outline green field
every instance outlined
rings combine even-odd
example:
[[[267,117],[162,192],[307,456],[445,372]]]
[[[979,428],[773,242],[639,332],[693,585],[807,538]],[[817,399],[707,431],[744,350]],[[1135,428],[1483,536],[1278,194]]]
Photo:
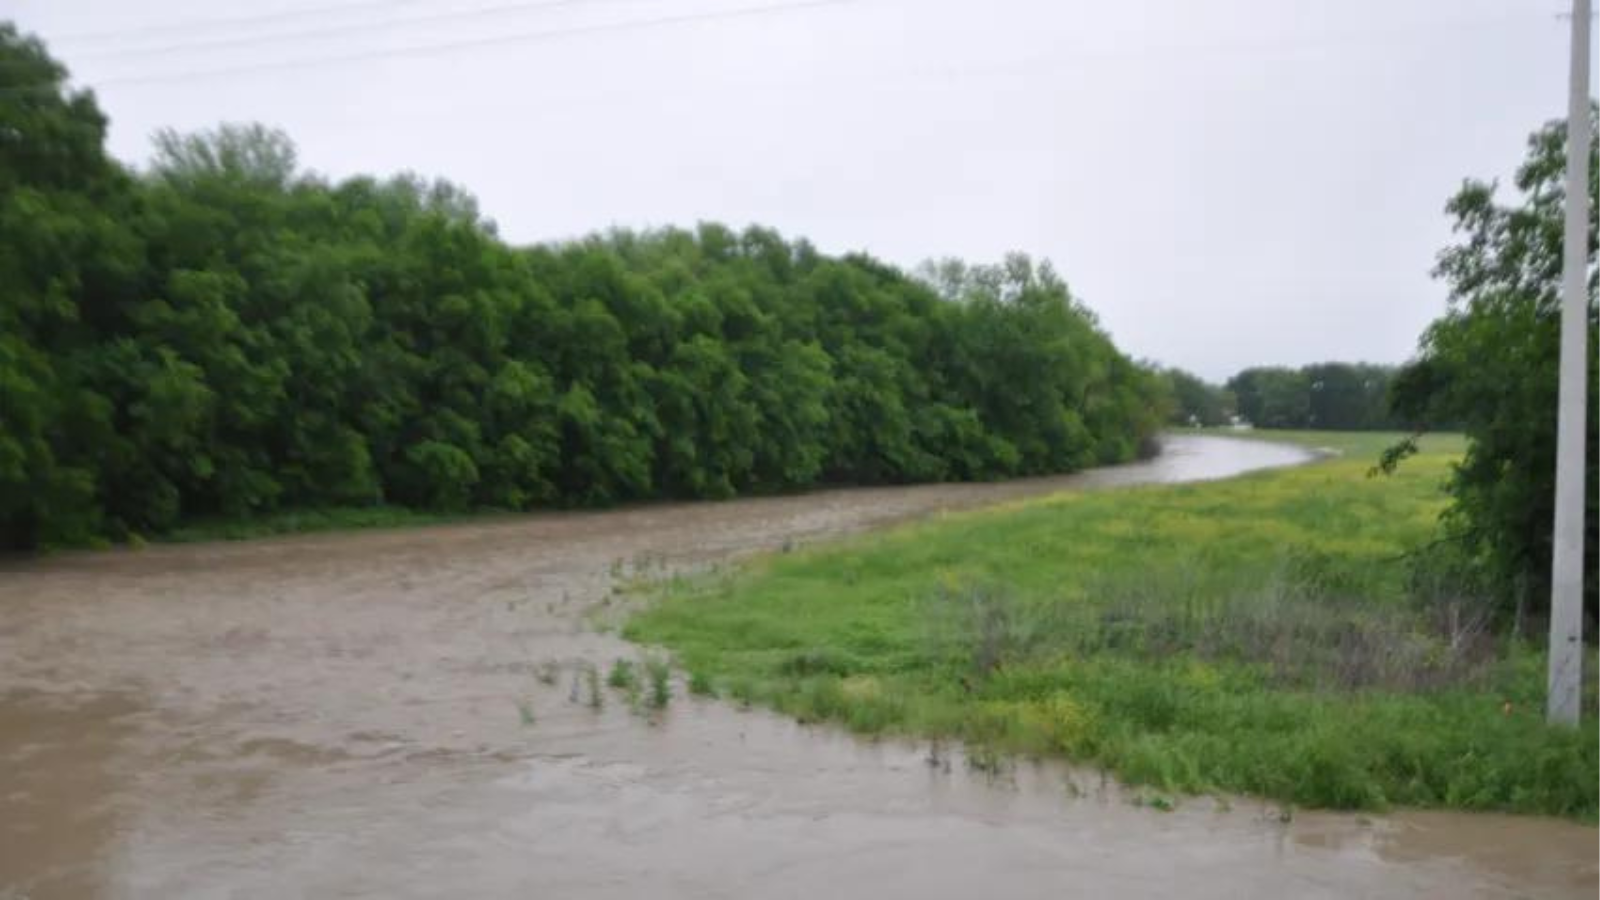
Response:
[[[1338,432],[1303,430],[1236,430],[1228,428],[1204,428],[1184,431],[1184,433],[1271,441],[1330,451],[1347,458],[1370,463],[1377,458],[1382,451],[1408,435],[1394,432]],[[1466,446],[1465,437],[1459,434],[1429,434],[1425,440],[1429,454],[1439,457],[1452,458],[1464,453]]]
[[[1600,757],[1593,720],[1575,732],[1542,724],[1543,657],[1487,624],[1484,604],[1426,552],[1445,501],[1439,487],[1464,445],[1455,437],[1430,437],[1394,477],[1368,477],[1373,460],[1395,435],[1255,434],[1333,449],[1340,455],[1314,464],[1216,482],[1066,494],[974,512],[947,515],[874,535],[762,558],[734,572],[657,584],[654,599],[624,629],[630,639],[666,646],[703,686],[810,721],[836,722],[860,733],[960,739],[987,755],[1061,756],[1102,765],[1129,782],[1171,792],[1246,792],[1313,807],[1380,808],[1394,804],[1595,817]]]

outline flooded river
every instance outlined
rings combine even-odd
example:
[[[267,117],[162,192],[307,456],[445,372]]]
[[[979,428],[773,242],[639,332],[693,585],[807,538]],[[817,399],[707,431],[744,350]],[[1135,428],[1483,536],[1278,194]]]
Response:
[[[648,559],[686,565],[837,535],[938,511],[1059,490],[1205,478],[1303,461],[1301,450],[1236,440],[1180,436],[1159,460],[1074,476],[993,484],[834,491],[801,496],[522,517],[453,526],[77,554],[0,565],[0,898],[153,897],[969,897],[1595,897],[1596,830],[1555,820],[1411,813],[1372,817],[1299,813],[1286,822],[1260,801],[1189,799],[1171,814],[1137,807],[1095,775],[1026,763],[998,778],[929,763],[927,746],[867,742],[714,701],[677,699],[659,722],[573,700],[572,671],[585,659],[602,665],[636,650],[583,624],[620,563]]]

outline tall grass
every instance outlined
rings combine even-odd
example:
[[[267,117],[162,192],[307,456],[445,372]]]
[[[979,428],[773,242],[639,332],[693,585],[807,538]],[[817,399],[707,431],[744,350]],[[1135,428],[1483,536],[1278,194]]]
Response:
[[[1592,720],[1577,731],[1542,724],[1542,654],[1491,627],[1486,599],[1450,565],[1433,565],[1428,550],[1444,500],[1439,488],[1460,444],[1424,442],[1424,453],[1394,477],[1368,478],[1371,458],[1357,452],[1309,466],[1211,483],[1065,495],[927,522],[836,544],[758,560],[735,574],[666,585],[656,603],[628,623],[628,637],[669,646],[690,670],[721,683],[735,699],[768,705],[808,721],[835,721],[860,732],[960,739],[989,752],[1060,755],[1104,765],[1126,780],[1168,791],[1244,791],[1311,806],[1375,808],[1395,804],[1537,812],[1594,819],[1600,759]],[[1347,447],[1379,446],[1383,435],[1346,440]]]
[[[1290,556],[1268,567],[1212,570],[1190,559],[1172,567],[1092,579],[1084,596],[1023,599],[1002,584],[941,585],[926,596],[918,614],[930,635],[929,660],[964,661],[972,676],[981,678],[1004,666],[1015,666],[1066,653],[1081,656],[1110,653],[1150,660],[1185,654],[1205,661],[1251,665],[1272,686],[1323,690],[1375,688],[1411,692],[1483,683],[1502,645],[1488,627],[1493,607],[1483,596],[1450,592],[1420,594],[1407,602],[1385,602],[1346,588],[1317,561]]]

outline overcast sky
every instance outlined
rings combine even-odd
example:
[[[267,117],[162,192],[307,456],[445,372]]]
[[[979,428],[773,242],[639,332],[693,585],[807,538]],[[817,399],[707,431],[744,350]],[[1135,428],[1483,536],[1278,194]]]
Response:
[[[832,252],[863,250],[907,267],[934,255],[988,262],[1013,249],[1050,259],[1127,352],[1220,379],[1247,365],[1344,359],[1401,362],[1445,300],[1428,271],[1451,232],[1441,206],[1465,176],[1507,177],[1521,157],[1527,132],[1566,109],[1566,0],[847,0],[804,4],[786,0],[154,0],[2,0],[0,13],[43,37],[111,116],[111,152],[135,164],[146,160],[156,128],[200,129],[224,121],[261,121],[289,131],[306,166],[333,177],[409,170],[462,183],[513,242],[567,238],[610,226],[764,223]]]

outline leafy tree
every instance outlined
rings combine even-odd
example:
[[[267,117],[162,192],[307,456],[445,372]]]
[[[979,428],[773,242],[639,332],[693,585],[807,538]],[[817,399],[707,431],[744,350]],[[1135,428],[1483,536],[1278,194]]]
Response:
[[[1496,183],[1468,180],[1447,205],[1459,240],[1441,253],[1435,274],[1450,287],[1449,309],[1422,336],[1418,358],[1398,377],[1393,393],[1397,412],[1411,421],[1443,419],[1459,423],[1470,439],[1467,455],[1452,477],[1448,527],[1472,557],[1491,570],[1509,599],[1520,594],[1539,605],[1547,601],[1553,515],[1560,290],[1564,209],[1565,123],[1551,121],[1529,138],[1527,156],[1513,180],[1517,195],[1510,203],[1499,200]],[[1589,386],[1596,384],[1596,211],[1592,206],[1589,227]],[[1596,492],[1587,491],[1587,607],[1595,612]],[[1596,397],[1591,389],[1588,419],[1588,485],[1596,486]],[[1600,165],[1594,155],[1589,160],[1590,185],[1595,184]]]
[[[1394,370],[1390,367],[1356,363],[1329,362],[1304,367],[1301,371],[1307,382],[1310,391],[1308,405],[1308,427],[1336,430],[1376,430],[1396,427],[1389,409],[1388,394]]]
[[[1177,368],[1169,368],[1162,373],[1170,385],[1174,404],[1170,420],[1172,424],[1211,427],[1223,426],[1229,423],[1234,412],[1235,400],[1231,393],[1224,388],[1206,382],[1197,375]]]
[[[0,22],[0,541],[12,545],[84,541],[108,529],[98,494],[98,473],[119,450],[111,401],[86,385],[85,368],[93,361],[99,321],[115,318],[137,284],[142,253],[137,236],[126,226],[137,210],[131,182],[102,149],[106,124],[90,93],[65,90],[66,71],[50,58],[37,40],[20,35],[13,26]]]
[[[1239,414],[1253,425],[1265,428],[1306,428],[1311,422],[1311,379],[1302,371],[1279,367],[1259,367],[1243,370],[1228,381],[1227,387],[1236,397]]]

